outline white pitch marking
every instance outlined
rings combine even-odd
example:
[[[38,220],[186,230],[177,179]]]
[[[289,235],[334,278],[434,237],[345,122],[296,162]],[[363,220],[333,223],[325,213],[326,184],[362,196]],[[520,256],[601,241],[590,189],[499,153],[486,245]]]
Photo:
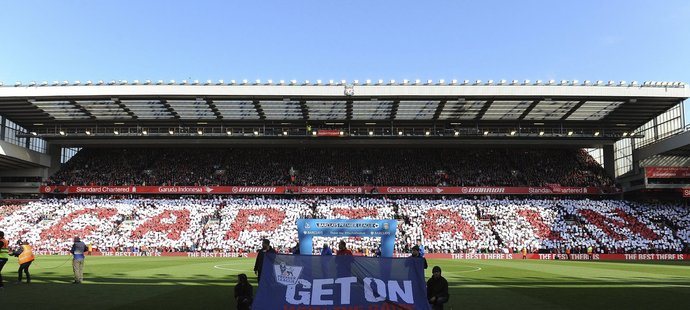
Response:
[[[247,270],[242,270],[230,268],[226,268],[222,266],[233,266],[237,264],[221,264],[219,265],[215,265],[214,268],[223,270],[236,271],[243,272],[247,272]]]
[[[450,274],[459,273],[463,273],[472,272],[481,271],[482,269],[482,268],[474,266],[462,266],[464,267],[468,267],[473,268],[472,270],[458,271],[454,271],[442,272],[445,273],[452,273]]]

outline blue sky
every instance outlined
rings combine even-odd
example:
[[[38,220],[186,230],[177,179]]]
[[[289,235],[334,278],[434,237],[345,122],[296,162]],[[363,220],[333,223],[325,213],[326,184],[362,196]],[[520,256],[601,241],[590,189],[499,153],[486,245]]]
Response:
[[[167,1],[160,0],[82,1],[24,1],[4,1],[0,9],[0,81],[6,83],[52,80],[195,80],[255,80],[404,79],[513,80],[646,80],[690,82],[690,1],[680,0],[658,1],[359,1]]]

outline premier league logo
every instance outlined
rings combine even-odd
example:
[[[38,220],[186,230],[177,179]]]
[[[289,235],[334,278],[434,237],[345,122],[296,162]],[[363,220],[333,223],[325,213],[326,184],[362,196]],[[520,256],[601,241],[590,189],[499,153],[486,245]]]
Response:
[[[284,261],[279,264],[274,264],[274,270],[276,278],[276,282],[285,285],[292,285],[296,284],[303,267],[295,266],[287,266]]]

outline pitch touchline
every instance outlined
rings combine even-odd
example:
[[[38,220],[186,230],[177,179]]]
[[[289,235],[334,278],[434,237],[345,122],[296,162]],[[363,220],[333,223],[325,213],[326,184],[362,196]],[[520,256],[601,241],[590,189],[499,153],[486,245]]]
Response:
[[[236,271],[243,272],[247,272],[247,270],[242,270],[230,268],[226,268],[222,266],[233,266],[237,264],[219,264],[221,265],[217,265],[213,266],[214,268],[223,270]]]

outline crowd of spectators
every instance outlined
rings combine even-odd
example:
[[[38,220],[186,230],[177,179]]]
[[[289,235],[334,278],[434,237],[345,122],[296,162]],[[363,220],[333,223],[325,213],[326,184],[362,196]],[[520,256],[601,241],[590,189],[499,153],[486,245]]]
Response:
[[[519,200],[515,199],[432,199],[351,197],[343,198],[315,196],[310,198],[294,197],[284,198],[262,197],[196,199],[190,198],[168,199],[119,199],[85,198],[43,199],[20,204],[0,205],[0,227],[9,239],[29,241],[38,251],[63,251],[69,248],[73,236],[79,236],[99,251],[177,251],[250,252],[259,248],[261,239],[269,238],[278,252],[291,252],[297,244],[296,220],[300,218],[355,219],[398,219],[395,251],[407,252],[420,238],[428,253],[515,253],[525,249],[531,252],[554,253],[583,253],[591,246],[596,253],[687,253],[690,240],[690,210],[685,206],[657,203],[638,203],[614,200],[530,199]],[[331,248],[343,238],[350,249],[367,254],[376,253],[380,239],[367,237],[333,238],[314,237],[314,252],[327,243]]]
[[[84,148],[65,164],[48,181],[49,185],[213,185],[278,186],[290,185],[303,186],[359,186],[366,185],[389,186],[545,186],[555,184],[563,186],[611,186],[613,182],[598,163],[582,149],[529,150],[508,148],[437,149],[405,148],[367,149],[343,148],[254,148],[237,149],[141,148],[119,149]]]

